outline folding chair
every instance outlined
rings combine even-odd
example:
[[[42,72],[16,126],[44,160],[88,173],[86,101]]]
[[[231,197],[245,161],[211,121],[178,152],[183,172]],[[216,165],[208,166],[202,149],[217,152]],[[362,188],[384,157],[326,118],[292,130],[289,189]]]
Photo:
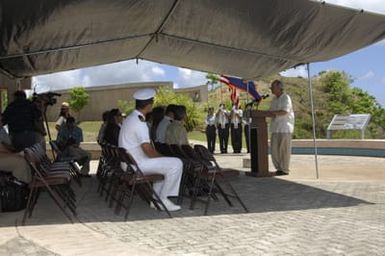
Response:
[[[208,195],[208,199],[206,205],[204,214],[206,215],[209,207],[211,196],[212,191],[215,184],[216,187],[229,205],[229,206],[233,206],[229,198],[230,197],[235,198],[241,205],[245,211],[245,212],[249,212],[247,208],[229,181],[228,182],[225,178],[237,176],[239,175],[239,171],[234,169],[228,168],[221,168],[213,155],[205,146],[201,145],[195,145],[194,148],[195,152],[203,159],[202,163],[204,163],[206,167],[202,173],[202,176],[206,177],[210,179],[210,187]],[[218,183],[217,178],[221,178],[221,179],[227,186],[230,189],[231,193],[226,193],[223,189]]]
[[[41,163],[40,159],[42,156],[35,152],[36,148],[38,149],[38,145],[34,145],[24,150],[24,156],[26,160],[29,164],[33,173],[32,180],[29,185],[30,191],[28,198],[27,206],[24,213],[22,221],[22,225],[24,225],[26,221],[27,215],[30,219],[34,208],[37,202],[41,189],[46,189],[53,200],[66,217],[73,223],[71,216],[67,213],[66,208],[70,210],[75,217],[76,215],[76,206],[73,198],[74,194],[69,186],[71,179],[68,175],[61,173],[55,173],[51,174],[47,173],[44,167]]]
[[[45,162],[50,165],[51,171],[61,170],[65,169],[68,170],[73,178],[81,188],[82,184],[81,179],[81,172],[79,164],[74,160],[70,158],[61,156],[63,155],[59,147],[56,142],[57,141],[49,141],[51,148],[55,153],[54,155],[56,156],[53,162],[51,162],[47,155],[45,159],[44,160]]]
[[[183,145],[172,144],[168,146],[173,153],[173,156],[180,158],[183,163],[183,175],[181,181],[180,192],[179,190],[178,204],[182,204],[183,200],[183,196],[186,196],[185,193],[187,189],[189,193],[187,196],[194,195],[194,191],[197,189],[200,190],[194,185],[194,181],[199,173],[203,170],[203,166],[200,161],[193,158],[186,154],[181,148]],[[192,209],[192,207],[189,208]]]
[[[109,196],[111,195],[111,190],[114,184],[119,181],[119,177],[123,172],[120,166],[120,157],[118,152],[116,152],[117,147],[107,143],[102,144],[103,163],[100,171],[98,175],[99,184],[98,189],[100,196],[103,196],[103,193],[106,192],[105,200],[107,201]],[[110,207],[112,202],[110,200]]]
[[[133,157],[123,148],[118,149],[121,161],[126,164],[126,168],[125,172],[121,177],[121,185],[117,193],[121,193],[118,197],[117,204],[115,209],[115,213],[118,214],[120,211],[121,207],[126,208],[125,220],[127,220],[129,212],[133,202],[134,192],[138,193],[146,202],[150,204],[152,202],[157,209],[160,210],[162,209],[166,211],[167,215],[171,218],[172,217],[170,213],[165,206],[159,197],[159,195],[153,190],[152,183],[160,181],[164,179],[164,176],[160,174],[143,174]],[[128,202],[125,206],[124,201],[128,195]]]
[[[38,164],[37,166],[43,175],[48,178],[64,178],[68,180],[68,184],[72,180],[73,176],[73,171],[71,166],[66,162],[56,162],[52,163],[46,153],[44,149],[40,143],[39,143],[27,148],[31,152],[30,156],[34,158]],[[57,192],[62,194],[73,200],[67,202],[74,207],[70,208],[76,215],[75,209],[76,207],[74,203],[76,200],[75,194],[69,185],[62,188],[57,189]]]

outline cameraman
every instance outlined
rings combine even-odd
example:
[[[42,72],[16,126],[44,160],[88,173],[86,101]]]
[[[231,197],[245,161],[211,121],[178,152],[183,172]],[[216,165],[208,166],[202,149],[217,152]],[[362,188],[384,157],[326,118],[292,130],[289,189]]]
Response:
[[[18,151],[16,152],[21,151],[25,148],[33,145],[34,144],[43,142],[44,138],[41,130],[42,116],[41,112],[36,105],[32,102],[26,99],[26,94],[23,90],[19,90],[14,93],[14,101],[9,104],[5,110],[3,114],[3,124],[8,126],[9,133],[13,147]]]

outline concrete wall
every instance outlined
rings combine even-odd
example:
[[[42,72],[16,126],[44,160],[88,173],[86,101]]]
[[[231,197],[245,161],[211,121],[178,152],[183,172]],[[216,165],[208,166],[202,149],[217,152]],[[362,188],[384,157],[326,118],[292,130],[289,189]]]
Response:
[[[153,88],[155,89],[161,86],[166,86],[172,88],[172,82],[150,82],[148,83],[134,83],[108,86],[88,87],[86,89],[90,96],[89,103],[85,106],[80,115],[81,121],[90,121],[101,120],[103,112],[110,109],[118,107],[118,100],[129,101],[133,101],[132,94],[139,88]],[[62,91],[55,91],[62,94],[62,96],[57,98],[57,104],[48,108],[47,113],[47,119],[50,121],[55,121],[58,117],[59,112],[61,103],[69,100],[69,95],[68,90]]]
[[[182,93],[193,99],[193,101],[198,102],[207,102],[208,100],[208,89],[207,85],[202,85],[200,86],[184,88],[180,88],[176,89],[177,94],[178,93]]]
[[[102,113],[107,110],[118,107],[118,100],[133,101],[132,95],[138,88],[153,88],[155,89],[161,86],[165,86],[173,89],[173,82],[147,82],[145,83],[134,83],[115,85],[88,87],[86,89],[90,96],[90,101],[81,112],[80,121],[90,121],[101,120]],[[207,85],[180,89],[175,89],[176,92],[185,94],[193,99],[197,99],[199,101],[207,101],[208,97]],[[57,104],[56,104],[47,108],[47,118],[49,121],[53,121],[57,120],[61,103],[69,100],[69,94],[68,90],[56,91],[57,92],[63,95],[57,98]]]
[[[317,140],[318,150],[319,155],[343,155],[360,156],[381,157],[385,157],[385,140]],[[314,154],[313,147],[313,140],[293,140],[293,154]],[[90,152],[93,160],[99,159],[100,155],[100,146],[95,142],[86,142],[81,144],[82,148]],[[51,147],[47,144],[47,149],[49,152]],[[239,159],[246,157],[248,156],[245,154]],[[205,142],[201,142],[201,144],[205,145]],[[48,154],[51,155],[50,151]]]

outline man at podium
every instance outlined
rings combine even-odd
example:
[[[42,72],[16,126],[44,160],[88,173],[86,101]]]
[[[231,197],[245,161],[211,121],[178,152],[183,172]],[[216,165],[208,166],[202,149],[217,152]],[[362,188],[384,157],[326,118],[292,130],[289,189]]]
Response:
[[[276,170],[276,175],[289,175],[289,165],[291,153],[291,141],[292,135],[294,128],[294,115],[292,102],[290,96],[284,93],[284,85],[280,80],[276,80],[272,82],[270,89],[273,95],[274,95],[270,106],[269,115],[272,119],[270,129],[271,133],[271,151],[272,161]]]

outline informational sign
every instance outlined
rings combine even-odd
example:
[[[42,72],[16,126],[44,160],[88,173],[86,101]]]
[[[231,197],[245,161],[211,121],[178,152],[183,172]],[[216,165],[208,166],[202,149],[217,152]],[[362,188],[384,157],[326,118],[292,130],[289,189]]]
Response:
[[[371,116],[370,114],[353,114],[349,115],[334,115],[334,116],[328,127],[327,131],[327,135],[328,139],[331,138],[331,131],[336,130],[361,130],[361,137],[363,140],[364,136],[364,132],[370,120]]]

